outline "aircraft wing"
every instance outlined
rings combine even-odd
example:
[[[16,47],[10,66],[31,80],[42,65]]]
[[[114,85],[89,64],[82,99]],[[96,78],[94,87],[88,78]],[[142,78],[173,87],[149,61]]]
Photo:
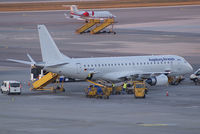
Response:
[[[103,76],[107,79],[114,80],[114,81],[121,80],[131,79],[136,80],[146,79],[151,77],[152,76],[157,76],[163,74],[168,74],[171,72],[142,72],[142,71],[140,72],[136,71],[138,72],[132,71],[125,71],[121,72],[117,72],[109,73]]]

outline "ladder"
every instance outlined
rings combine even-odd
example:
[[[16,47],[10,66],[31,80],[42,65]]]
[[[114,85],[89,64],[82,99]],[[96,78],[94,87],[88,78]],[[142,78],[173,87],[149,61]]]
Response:
[[[99,21],[101,20],[95,19],[90,19],[88,23],[85,24],[80,28],[76,30],[77,31],[75,32],[80,34],[84,32],[93,26],[101,22]]]
[[[96,34],[97,33],[103,29],[111,25],[112,25],[112,28],[113,30],[114,18],[110,18],[112,19],[105,19],[104,22],[92,30],[91,31],[90,33],[92,34]]]
[[[43,77],[36,81],[32,84],[33,86],[33,88],[31,88],[37,90],[42,89],[49,84],[58,78],[59,75],[55,73],[49,72],[49,73],[43,76]]]

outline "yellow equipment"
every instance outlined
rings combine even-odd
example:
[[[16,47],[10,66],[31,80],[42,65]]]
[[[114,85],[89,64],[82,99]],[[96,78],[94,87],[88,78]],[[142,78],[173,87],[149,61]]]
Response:
[[[172,77],[168,77],[168,83],[171,85],[177,85],[186,78],[182,77],[184,76],[176,76]]]
[[[104,22],[92,30],[91,31],[90,33],[93,34],[100,32],[101,30],[111,25],[113,26],[111,27],[113,27],[114,21],[113,17],[112,19],[105,19]],[[112,31],[111,30],[111,32],[112,32]],[[113,29],[113,28],[112,28],[112,29]]]
[[[113,87],[106,87],[106,90],[110,93],[108,94],[112,94]]]
[[[112,29],[111,27],[110,32],[115,34],[115,32],[113,32],[113,28],[114,22],[115,24],[114,18],[107,18],[109,19],[105,19],[102,23],[99,19],[90,19],[89,22],[86,23],[78,29],[77,28],[76,33],[79,33],[80,34],[85,32],[91,28],[91,29],[90,33],[93,34],[95,34],[99,32],[109,26],[112,25]],[[92,28],[95,24],[96,27],[92,29]]]
[[[87,81],[95,85],[100,87],[102,89],[103,93],[102,94],[98,94],[97,92],[97,88],[92,85],[90,85],[86,90],[85,88],[86,97],[91,97],[89,98],[93,97],[100,98],[109,99],[109,97],[112,92],[112,87],[108,87],[106,86],[95,82],[87,79]]]
[[[120,95],[122,91],[122,86],[116,86],[115,89],[115,94],[118,95],[119,94]]]
[[[97,83],[93,81],[87,79],[86,81],[90,82],[91,83],[100,87],[106,87],[104,85]]]
[[[145,94],[147,89],[144,81],[135,81],[133,82],[134,86],[134,92],[135,98],[145,98]]]
[[[103,99],[101,98],[108,99],[109,99],[110,94],[110,90],[107,90],[109,89],[105,87],[101,87],[103,92],[99,94],[97,92],[97,88],[95,87],[92,86],[94,85],[90,85],[89,87],[85,89],[85,91],[86,97],[93,98],[99,98]]]
[[[90,19],[89,22],[84,25],[80,28],[76,30],[77,31],[75,32],[80,34],[91,28],[93,26],[101,22],[99,21],[101,20],[95,19]]]
[[[38,80],[33,83],[32,82],[32,86],[31,90],[51,90],[60,89],[58,90],[63,91],[64,90],[63,85],[63,83],[61,87],[62,88],[58,88],[58,85],[56,88],[52,87],[48,88],[43,88],[46,86],[56,80],[59,76],[59,75],[55,73],[50,72],[48,73]]]
[[[105,87],[107,88],[103,88],[103,95],[104,99],[109,99],[109,97],[112,91],[112,87]]]
[[[85,89],[86,97],[92,98],[96,97],[97,92],[97,88],[93,87],[93,85],[90,85],[89,87]]]

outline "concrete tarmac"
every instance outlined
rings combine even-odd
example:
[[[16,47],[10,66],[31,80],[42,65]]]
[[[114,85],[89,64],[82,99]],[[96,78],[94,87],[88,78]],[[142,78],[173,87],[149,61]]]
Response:
[[[116,35],[107,33],[94,35],[86,34],[75,34],[75,30],[83,24],[82,21],[66,19],[64,16],[65,11],[35,12],[20,12],[0,13],[0,81],[5,80],[20,80],[23,84],[23,92],[21,96],[0,94],[0,133],[5,134],[9,133],[12,134],[17,133],[22,134],[45,133],[49,134],[58,133],[97,133],[132,133],[141,134],[145,133],[154,134],[162,133],[189,134],[199,134],[200,130],[199,123],[200,125],[200,98],[200,87],[195,85],[188,78],[177,86],[171,86],[151,87],[146,99],[135,99],[133,95],[129,95],[111,96],[109,100],[86,99],[83,90],[89,85],[85,82],[72,83],[65,83],[66,92],[62,93],[52,93],[48,91],[42,92],[37,92],[29,91],[28,83],[30,76],[29,66],[5,61],[8,58],[27,60],[26,53],[30,53],[36,61],[41,61],[41,55],[37,30],[37,24],[45,24],[53,37],[60,50],[66,55],[73,57],[91,57],[114,56],[165,54],[174,54],[182,56],[191,63],[195,70],[200,67],[199,61],[200,55],[200,29],[199,31],[200,23],[200,6],[183,6],[181,7],[156,7],[148,8],[114,9],[110,11],[117,16],[116,21],[118,22],[115,26]],[[169,91],[169,97],[166,96],[166,91]]]

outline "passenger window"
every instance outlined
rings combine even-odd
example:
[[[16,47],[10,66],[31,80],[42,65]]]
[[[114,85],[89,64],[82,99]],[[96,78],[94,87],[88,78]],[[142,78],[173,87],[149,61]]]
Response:
[[[110,66],[110,64],[107,65]]]
[[[120,64],[123,66],[123,63]]]
[[[139,65],[139,63],[136,64]]]
[[[144,66],[146,64],[144,61]]]
[[[96,63],[95,66],[96,67],[97,67]]]
[[[90,66],[93,67],[93,65]]]
[[[132,65],[135,65],[133,62]]]
[[[131,63],[128,64],[131,65]]]
[[[117,65],[120,66],[120,64]]]
[[[142,65],[142,63],[139,64]]]
[[[86,65],[83,66],[86,67]]]
[[[100,64],[97,65],[100,67]]]
[[[127,66],[127,63],[124,64]]]
[[[113,64],[110,65],[113,66]]]
[[[104,65],[105,64],[102,64],[102,68]]]
[[[104,65],[107,66],[107,64]]]
[[[87,66],[90,67],[90,65]]]

